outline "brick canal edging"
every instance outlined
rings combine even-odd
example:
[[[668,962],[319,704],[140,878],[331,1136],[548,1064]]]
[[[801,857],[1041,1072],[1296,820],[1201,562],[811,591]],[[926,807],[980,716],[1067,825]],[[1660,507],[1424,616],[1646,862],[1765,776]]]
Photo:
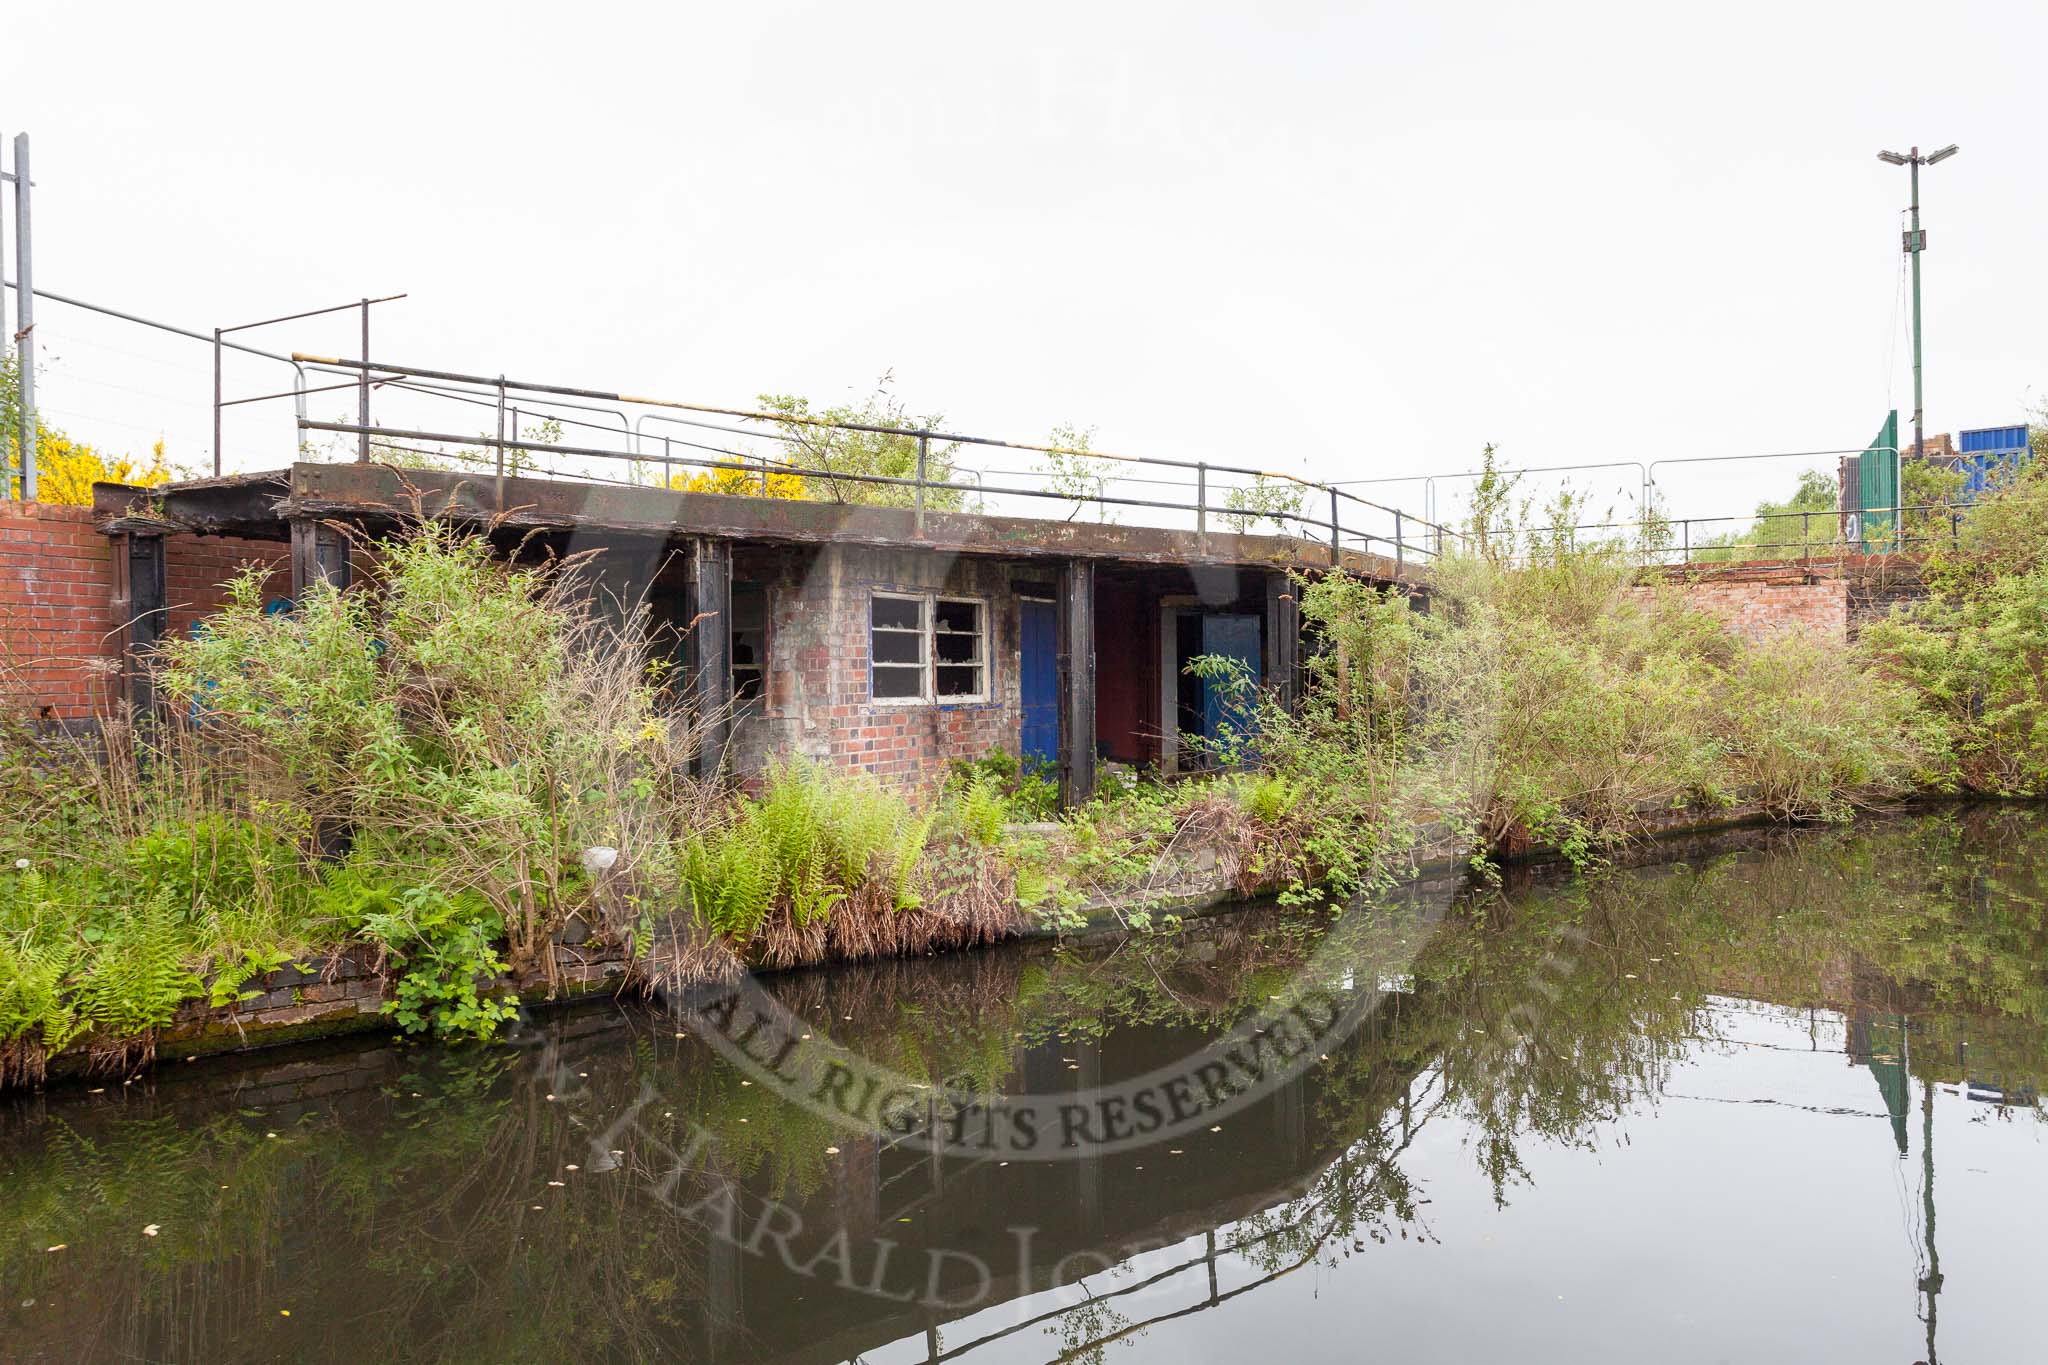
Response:
[[[382,1008],[391,996],[371,947],[353,944],[250,980],[244,989],[259,993],[239,1004],[216,1008],[190,1000],[152,1040],[81,1039],[48,1060],[47,1075],[53,1080],[131,1070],[152,1060],[189,1060],[393,1029]],[[1193,917],[1225,913],[1252,900],[1233,887],[1212,850],[1191,851],[1148,891],[1145,903],[1151,911]],[[529,1002],[538,1006],[564,1003],[627,986],[630,965],[618,948],[557,945],[554,992]],[[1672,842],[1773,823],[1758,804],[1639,812],[1640,839],[1660,849]],[[1431,829],[1402,866],[1402,882],[1464,871],[1471,861],[1442,829]],[[1092,938],[1124,929],[1114,901],[1101,901],[1085,906],[1086,925],[1065,931],[1037,924],[1012,936],[1010,941]],[[1539,863],[1560,856],[1557,849],[1536,845],[1513,851],[1507,861],[1517,864]],[[548,989],[545,976],[539,973],[517,983],[523,998]],[[514,986],[509,978],[498,983],[500,991]]]
[[[47,1073],[51,1080],[126,1069],[149,1060],[188,1060],[342,1036],[395,1029],[383,1009],[391,997],[388,978],[377,969],[376,950],[366,945],[348,945],[251,979],[243,989],[258,994],[236,1004],[214,1008],[198,998],[185,1003],[138,1056],[135,1040],[83,1038],[48,1059]],[[572,1000],[619,986],[627,976],[628,962],[617,948],[556,946],[556,990],[541,1003]],[[501,979],[497,991],[518,987],[522,996],[548,989],[543,974],[517,981]]]

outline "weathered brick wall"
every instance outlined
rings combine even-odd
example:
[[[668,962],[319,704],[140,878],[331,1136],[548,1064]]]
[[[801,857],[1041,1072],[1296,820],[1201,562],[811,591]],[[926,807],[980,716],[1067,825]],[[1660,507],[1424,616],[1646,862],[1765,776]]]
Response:
[[[1903,556],[1869,555],[1822,561],[1761,561],[1660,570],[1661,580],[1681,585],[1690,602],[1729,624],[1736,632],[1754,640],[1787,627],[1814,630],[1838,641],[1852,640],[1860,627],[1887,615],[1895,605],[1923,598],[1927,592],[1920,562]]]
[[[1751,572],[1705,575],[1683,585],[1689,603],[1723,621],[1737,634],[1754,641],[1791,628],[1815,632],[1836,640],[1846,640],[1848,627],[1847,588],[1840,578],[1812,578],[1804,574],[1781,575]]]
[[[0,703],[46,720],[76,721],[91,717],[111,697],[110,640],[111,559],[107,539],[96,531],[89,508],[0,500],[0,695]]]
[[[977,757],[995,747],[1016,753],[1021,737],[1018,582],[1052,583],[1052,569],[997,560],[849,546],[827,546],[812,550],[741,550],[735,557],[734,580],[766,585],[768,598],[766,697],[745,710],[735,730],[734,756],[741,772],[758,772],[777,754],[799,753],[839,766],[859,767],[903,787],[938,780],[952,759]],[[870,679],[869,601],[874,591],[930,591],[980,599],[986,604],[987,700],[977,702],[892,702],[875,700]]]
[[[50,721],[80,721],[92,718],[113,702],[126,620],[115,620],[112,542],[95,528],[91,508],[0,501],[0,670],[0,703]],[[223,598],[220,585],[251,561],[269,567],[268,594],[290,593],[289,548],[282,543],[222,537],[173,536],[166,539],[166,594],[170,632],[183,634],[195,619],[217,608]]]

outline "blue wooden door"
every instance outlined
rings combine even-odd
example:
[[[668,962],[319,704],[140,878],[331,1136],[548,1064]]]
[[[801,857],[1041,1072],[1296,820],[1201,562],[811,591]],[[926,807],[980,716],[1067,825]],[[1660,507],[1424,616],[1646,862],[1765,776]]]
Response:
[[[1059,732],[1059,708],[1056,642],[1056,611],[1053,602],[1030,599],[1020,599],[1020,681],[1022,716],[1021,751],[1027,765],[1037,759],[1049,764],[1058,762]]]
[[[1202,617],[1202,650],[1205,655],[1231,658],[1243,665],[1247,676],[1254,686],[1261,680],[1261,622],[1259,616],[1248,614],[1216,614]],[[1241,738],[1248,728],[1247,698],[1232,698],[1230,686],[1211,680],[1203,680],[1203,732],[1205,738],[1216,741],[1226,723]]]

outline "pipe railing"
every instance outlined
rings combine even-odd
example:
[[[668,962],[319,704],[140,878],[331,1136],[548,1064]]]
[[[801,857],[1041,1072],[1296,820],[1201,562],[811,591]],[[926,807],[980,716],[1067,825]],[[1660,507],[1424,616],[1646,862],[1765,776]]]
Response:
[[[537,447],[528,439],[377,426],[306,419],[299,423],[301,430],[360,437],[366,435],[381,443],[414,442],[428,445],[479,446],[499,452],[494,467],[498,478],[521,471],[506,468],[503,453],[514,450],[579,458],[659,465],[664,471],[664,484],[672,484],[675,469],[731,470],[737,467],[729,454],[722,458],[676,455],[670,450],[658,455],[642,455],[594,447],[554,444]],[[915,499],[930,490],[958,491],[960,486],[941,479],[852,473],[786,464],[774,466],[776,472],[870,486],[911,489],[913,513],[920,510]],[[1039,488],[983,484],[975,488],[977,493],[1152,509],[1195,510],[1187,504],[1105,493],[1075,495]],[[1423,547],[1404,544],[1390,537],[1338,528],[1330,542],[1333,563],[1339,562],[1343,539],[1357,541],[1370,553],[1373,544],[1383,544],[1399,569],[1405,567],[1407,553]],[[1258,515],[1283,524],[1293,522],[1320,540],[1326,524],[1316,518],[1294,513],[1272,512]],[[447,458],[476,460],[458,453],[448,453]],[[401,447],[412,454],[439,453]],[[1404,514],[1397,513],[1397,535]],[[1232,511],[1227,515],[1251,515]]]
[[[1123,476],[1090,472],[1094,493],[989,483],[985,474],[976,474],[978,494],[1191,513],[1205,549],[1211,516],[1271,521],[1283,530],[1328,543],[1333,564],[1340,560],[1346,541],[1385,546],[1399,571],[1412,559],[1436,558],[1444,537],[1459,534],[1411,513],[1302,476],[1244,466],[1070,448],[894,424],[852,422],[798,414],[685,402],[617,392],[294,352],[293,360],[317,372],[361,375],[366,387],[439,392],[461,401],[504,407],[506,394],[539,395],[542,406],[568,399],[622,405],[598,409],[621,420],[626,451],[554,442],[545,448],[557,455],[659,465],[670,484],[676,468],[760,468],[764,492],[772,470],[814,480],[906,489],[920,527],[934,489],[958,489],[946,470],[933,475],[932,443],[1008,450],[1192,473],[1193,501],[1108,492]],[[859,474],[696,443],[645,431],[647,422],[663,422],[800,445],[790,428],[810,428],[890,436],[916,442],[917,458],[913,477]],[[360,462],[373,438],[488,447],[499,451],[534,448],[515,434],[511,438],[301,419],[300,430],[357,436]],[[1248,486],[1293,485],[1302,492],[1294,509],[1254,510],[1213,500],[1212,478],[1251,480]],[[1364,513],[1389,518],[1393,534],[1363,531],[1356,523]],[[1303,505],[1316,492],[1329,496],[1329,518],[1308,512]],[[768,424],[764,430],[706,421],[705,416]],[[673,454],[678,445],[720,455],[716,460]],[[665,408],[627,422],[625,407]],[[1417,531],[1434,534],[1437,546],[1410,537]],[[1133,478],[1129,481],[1183,487],[1170,481]],[[650,454],[650,439],[663,443],[660,457]],[[596,428],[593,423],[557,418],[566,424]],[[471,386],[467,392],[438,389],[446,385]],[[1345,525],[1345,508],[1352,508],[1352,526]],[[1031,471],[1033,477],[1048,477],[1051,471]]]
[[[776,473],[907,489],[912,507],[971,485],[981,507],[989,496],[1188,513],[1205,550],[1214,517],[1270,520],[1282,530],[1327,543],[1334,562],[1346,548],[1383,549],[1398,567],[1441,556],[1448,540],[1469,540],[1433,517],[1437,481],[1472,477],[1482,471],[1329,482],[1244,466],[1069,448],[903,426],[705,405],[482,375],[381,365],[368,360],[278,352],[190,329],[38,287],[35,297],[218,347],[293,366],[293,388],[246,397],[215,396],[221,408],[292,398],[299,429],[355,436],[359,461],[374,440],[420,440],[432,445],[483,446],[494,454],[467,458],[504,471],[506,451],[659,466],[670,483],[677,468],[758,470],[763,493]],[[1812,556],[1908,548],[1955,537],[1966,503],[1905,506],[1896,492],[1889,508],[1739,514],[1578,524],[1570,534],[1633,534],[1647,562],[1724,562],[1736,554]],[[649,430],[653,422],[756,440],[800,444],[784,427],[811,427],[890,435],[916,440],[927,458],[924,478],[859,475]],[[374,425],[362,411],[356,423],[309,421],[307,396],[346,389],[399,393],[496,410],[496,437]],[[1053,470],[930,468],[933,441],[1126,465],[1190,477],[1150,477],[1139,472],[1085,471],[1093,492],[990,483],[990,478],[1047,480]],[[1632,467],[1640,473],[1645,503],[1653,500],[1659,470],[1679,465],[1857,455],[1873,447],[1624,461],[1500,471],[1504,476]],[[539,395],[522,412],[569,427],[609,433],[625,442],[625,451],[535,440],[522,431],[508,394]],[[1241,488],[1283,483],[1300,489],[1300,505],[1259,513],[1217,499],[1234,478]],[[1352,487],[1419,481],[1425,485],[1425,516],[1359,496]],[[1763,532],[1755,540],[1713,535],[1709,528],[1753,525]],[[543,475],[632,484],[574,470],[540,468]],[[1387,518],[1393,534],[1363,530],[1357,523],[1366,514]],[[1124,496],[1125,486],[1173,490],[1175,497]],[[1328,517],[1309,510],[1310,497],[1328,498]],[[459,459],[457,451],[419,449],[420,456]],[[604,418],[599,422],[537,409],[557,408]],[[765,429],[709,420],[717,416],[768,425]],[[344,383],[314,384],[313,374],[341,377]],[[1797,539],[1777,528],[1797,520]],[[1524,539],[1553,534],[1540,529],[1515,534]],[[1885,446],[1896,473],[1901,452]],[[628,415],[636,405],[665,411]],[[714,458],[675,454],[678,447]]]
[[[1582,533],[1595,533],[1594,540],[1632,548],[1650,563],[1706,564],[1743,562],[1750,560],[1804,561],[1853,554],[1904,553],[1912,547],[1958,539],[1962,518],[1973,502],[1915,504],[1865,509],[1823,509],[1614,522],[1579,523],[1568,526],[1515,528],[1498,533],[1513,558],[1526,555],[1538,545],[1563,539],[1576,546]],[[1764,523],[1798,522],[1799,539],[1746,539],[1743,532],[1726,532],[1714,539],[1701,536],[1696,528],[1755,526],[1758,536],[1778,532]],[[1875,516],[1890,519],[1883,529],[1873,531],[1864,520]],[[1816,537],[1815,527],[1830,528]]]

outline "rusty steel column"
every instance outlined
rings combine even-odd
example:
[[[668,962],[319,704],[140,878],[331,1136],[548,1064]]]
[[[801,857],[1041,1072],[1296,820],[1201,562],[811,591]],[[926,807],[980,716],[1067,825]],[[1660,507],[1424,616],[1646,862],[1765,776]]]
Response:
[[[1300,613],[1296,586],[1286,571],[1271,570],[1266,573],[1264,639],[1266,680],[1283,706],[1290,712],[1297,710],[1300,694],[1299,661],[1300,635]]]
[[[1061,565],[1058,593],[1058,668],[1060,688],[1060,795],[1063,806],[1079,806],[1093,797],[1096,787],[1096,642],[1094,566],[1086,560],[1069,560]]]
[[[704,738],[697,759],[699,773],[710,778],[719,775],[725,767],[731,735],[733,700],[730,649],[731,613],[731,556],[728,542],[708,537],[692,538],[688,552],[688,581],[685,691]]]
[[[155,715],[156,703],[150,659],[167,626],[165,542],[162,536],[127,534],[113,537],[114,592],[112,606],[118,635],[123,643],[121,674],[123,697],[135,722],[140,723]]]
[[[292,595],[294,603],[303,600],[307,590],[316,583],[324,582],[344,591],[352,581],[348,539],[336,529],[313,519],[297,518],[290,522],[291,546]]]

